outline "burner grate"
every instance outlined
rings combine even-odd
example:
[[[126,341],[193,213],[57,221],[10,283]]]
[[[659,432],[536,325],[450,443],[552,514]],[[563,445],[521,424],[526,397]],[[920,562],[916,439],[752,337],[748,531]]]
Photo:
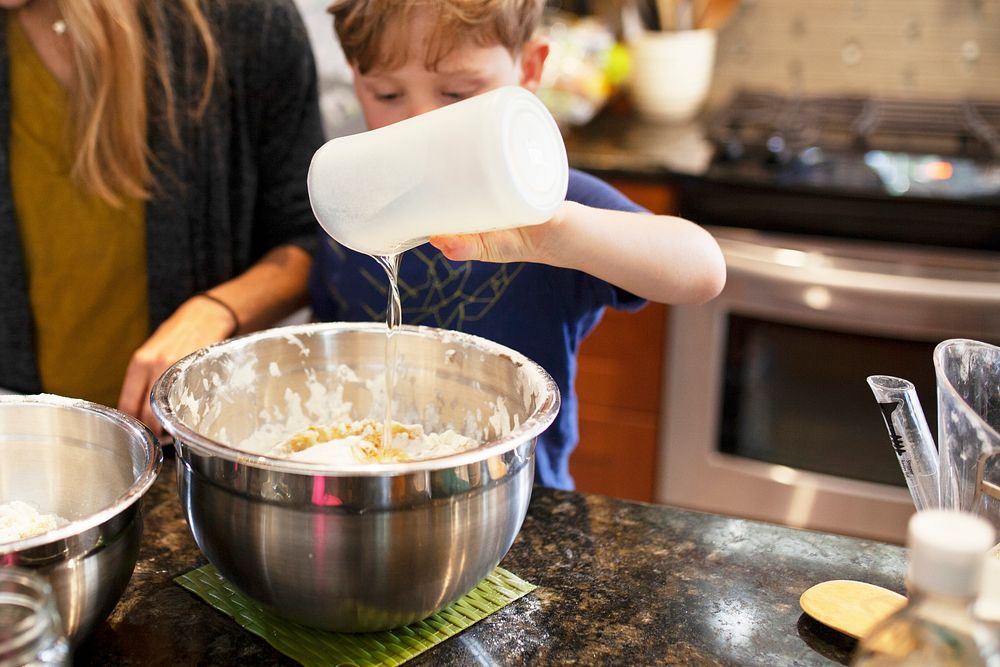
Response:
[[[967,122],[979,140],[990,147],[992,157],[1000,157],[1000,103],[968,103],[963,108]]]
[[[975,158],[1000,159],[1000,103],[969,101],[925,101],[849,96],[800,97],[744,90],[714,116],[709,128],[710,137],[733,153],[748,148],[763,147],[775,154],[798,152],[813,146],[826,150],[863,151],[872,149],[941,154]]]

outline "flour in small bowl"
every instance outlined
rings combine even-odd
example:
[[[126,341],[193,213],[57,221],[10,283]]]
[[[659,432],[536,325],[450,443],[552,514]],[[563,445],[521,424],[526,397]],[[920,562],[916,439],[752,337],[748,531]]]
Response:
[[[0,504],[0,543],[11,542],[33,537],[68,524],[67,520],[55,514],[44,514],[28,503],[20,501],[13,501],[5,504]]]
[[[295,434],[270,450],[267,455],[294,460],[336,466],[346,466],[373,463],[392,463],[422,460],[456,453],[477,447],[479,443],[450,429],[440,432],[426,433],[422,425],[408,425],[392,421],[391,442],[383,444],[383,422],[372,419],[363,420],[340,423],[329,426],[311,426]]]

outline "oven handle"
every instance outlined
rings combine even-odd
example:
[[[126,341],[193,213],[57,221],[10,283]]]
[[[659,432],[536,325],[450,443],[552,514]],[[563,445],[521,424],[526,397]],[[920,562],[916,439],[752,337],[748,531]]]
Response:
[[[792,284],[858,291],[886,297],[905,297],[926,300],[944,299],[986,305],[1000,305],[1000,262],[995,274],[988,276],[992,271],[955,269],[954,277],[941,277],[939,268],[937,276],[903,275],[898,274],[899,262],[883,262],[857,258],[849,259],[850,263],[863,268],[832,266],[839,257],[830,257],[814,251],[750,243],[719,238],[726,259],[730,283],[743,278],[788,286]],[[909,252],[907,257],[919,257],[917,253]]]

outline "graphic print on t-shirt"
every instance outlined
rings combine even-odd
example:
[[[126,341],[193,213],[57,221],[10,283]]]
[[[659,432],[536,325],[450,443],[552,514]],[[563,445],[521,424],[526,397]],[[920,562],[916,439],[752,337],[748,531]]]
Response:
[[[466,322],[475,322],[484,317],[502,297],[524,267],[524,263],[498,264],[493,265],[480,262],[475,272],[473,261],[451,262],[436,251],[428,252],[421,247],[407,251],[403,258],[404,263],[416,261],[422,263],[422,269],[415,273],[422,279],[418,284],[409,280],[415,271],[400,271],[399,286],[404,324],[423,325],[462,331]],[[384,272],[373,266],[359,268],[362,278],[376,291],[387,298],[388,286]],[[385,320],[385,308],[377,309],[370,303],[364,303],[364,311],[373,320]],[[482,269],[487,266],[495,270],[485,276]]]

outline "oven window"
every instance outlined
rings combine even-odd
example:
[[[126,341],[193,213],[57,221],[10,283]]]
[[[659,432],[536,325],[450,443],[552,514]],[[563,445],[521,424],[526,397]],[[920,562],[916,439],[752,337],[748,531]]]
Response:
[[[836,332],[771,322],[733,314],[729,316],[719,449],[724,453],[836,476],[906,486],[876,402],[865,377],[875,374],[895,375],[915,383],[932,432],[936,434],[936,397],[932,355],[935,344]]]

